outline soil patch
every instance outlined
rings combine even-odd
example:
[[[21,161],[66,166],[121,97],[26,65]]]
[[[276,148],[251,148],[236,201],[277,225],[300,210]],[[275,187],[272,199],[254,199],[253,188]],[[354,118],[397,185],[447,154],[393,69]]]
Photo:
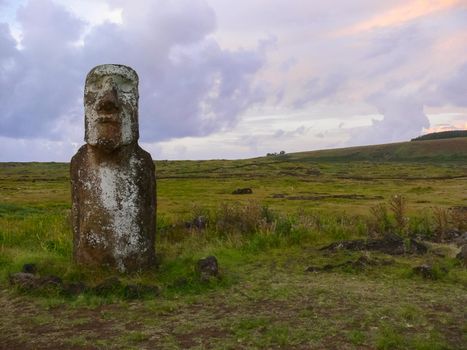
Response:
[[[231,333],[225,330],[215,327],[208,327],[191,332],[182,334],[177,334],[176,338],[181,348],[185,349],[193,347],[197,345],[206,345],[205,342],[209,342],[211,339],[216,338],[220,339],[228,337]]]

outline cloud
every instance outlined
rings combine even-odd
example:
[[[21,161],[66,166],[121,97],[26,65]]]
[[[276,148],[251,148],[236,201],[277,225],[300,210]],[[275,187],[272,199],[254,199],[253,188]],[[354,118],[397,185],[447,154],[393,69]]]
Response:
[[[8,162],[12,161],[16,162],[27,161],[45,161],[43,162],[54,160],[68,161],[77,150],[79,145],[78,143],[73,143],[71,144],[67,141],[52,141],[48,139],[38,138],[32,139],[12,138],[0,136],[0,162]]]
[[[215,41],[208,40],[195,48],[172,50],[172,60],[165,65],[159,79],[143,87],[143,93],[152,99],[150,104],[142,105],[141,112],[145,116],[154,115],[154,119],[148,118],[141,122],[142,127],[147,130],[150,138],[160,140],[167,134],[173,137],[194,136],[206,135],[215,131],[234,124],[242,111],[263,98],[261,91],[251,88],[251,80],[254,74],[263,65],[263,58],[260,53],[248,51],[227,51],[220,48]]]
[[[294,130],[288,131],[286,131],[282,129],[278,129],[273,135],[274,138],[287,138],[301,136],[307,134],[311,129],[311,127],[300,126]]]
[[[341,33],[347,35],[380,28],[397,26],[403,23],[425,16],[452,8],[457,5],[462,6],[462,0],[436,0],[428,2],[424,0],[416,0],[414,1],[406,2],[401,5],[397,5],[369,19],[364,20],[342,31]]]
[[[381,118],[372,120],[370,126],[349,129],[349,136],[344,145],[370,144],[401,141],[405,141],[417,136],[430,128],[430,120],[426,111],[432,107],[455,106],[467,108],[465,84],[467,77],[467,61],[450,56],[464,55],[457,46],[445,47],[445,51],[439,51],[439,42],[456,35],[462,27],[465,31],[465,24],[461,25],[460,19],[466,16],[455,12],[454,1],[449,6],[441,7],[436,11],[430,11],[429,16],[421,15],[415,20],[377,28],[357,36],[365,39],[366,47],[362,52],[363,61],[355,72],[350,73],[350,80],[355,84],[357,75],[361,79],[360,96],[368,105],[376,109]]]
[[[3,23],[0,23],[0,59],[2,62],[2,67],[9,59],[13,59],[16,53],[16,43],[9,31],[9,26]]]
[[[216,22],[214,11],[203,0],[165,1],[141,1],[134,3],[115,1],[108,3],[114,9],[121,9],[122,23],[105,22],[92,27],[64,8],[49,0],[29,0],[18,12],[17,17],[22,30],[21,50],[17,48],[4,23],[0,28],[1,95],[0,116],[0,135],[4,137],[62,139],[70,137],[81,140],[82,135],[71,135],[56,126],[71,123],[82,128],[82,94],[85,75],[94,65],[106,63],[119,63],[133,66],[140,76],[140,128],[143,141],[159,141],[176,137],[205,135],[234,124],[241,113],[263,98],[263,92],[253,86],[253,76],[265,64],[265,54],[260,42],[256,50],[223,50],[210,35],[215,30]]]
[[[350,145],[373,144],[389,142],[406,141],[420,134],[423,129],[429,128],[430,124],[422,103],[412,96],[399,96],[395,94],[376,94],[370,98],[371,102],[377,107],[379,113],[383,116],[382,120],[373,120],[371,126],[352,129],[347,144]]]
[[[421,133],[437,113],[465,115],[467,108],[465,85],[467,78],[467,20],[464,1],[443,1],[400,0],[388,1],[361,0],[349,2],[337,0],[322,2],[263,0],[233,2],[225,0],[103,0],[97,5],[93,0],[21,0],[23,6],[6,2],[0,21],[8,20],[10,25],[0,23],[0,135],[9,152],[14,152],[13,140],[18,139],[24,153],[29,142],[32,148],[42,150],[55,159],[61,155],[49,150],[52,144],[73,151],[71,143],[82,143],[84,131],[82,97],[85,74],[95,65],[105,63],[121,63],[134,67],[140,76],[140,133],[142,142],[155,152],[155,157],[176,155],[194,158],[205,155],[222,157],[276,151],[278,141],[285,150],[306,150],[320,146],[379,143],[408,139]],[[300,133],[300,125],[313,128],[313,132]],[[450,116],[443,123],[457,125]],[[17,20],[9,20],[18,7]],[[225,137],[232,137],[232,142],[227,147]]]
[[[82,22],[62,8],[43,0],[33,0],[19,10],[17,15],[22,27],[22,44],[23,49],[19,50],[15,48],[8,65],[1,66],[2,79],[1,83],[2,99],[0,106],[0,134],[4,136],[28,138],[33,137],[56,138],[60,136],[54,132],[54,126],[58,119],[75,107],[81,88],[79,84],[80,78],[80,69],[76,65],[77,48],[72,44],[79,39]]]
[[[305,84],[302,89],[302,93],[300,97],[292,104],[295,109],[299,109],[303,107],[307,104],[332,97],[336,95],[339,89],[345,82],[345,78],[342,74],[336,73],[328,73],[326,76],[318,78],[318,77],[313,78],[307,82]]]
[[[430,82],[425,88],[425,92],[429,97],[427,104],[434,106],[438,106],[451,105],[461,107],[467,107],[467,67],[467,62],[466,62],[448,76],[438,81]]]
[[[437,124],[429,128],[424,130],[426,134],[427,133],[430,133],[446,131],[455,130],[466,130],[467,128],[467,116],[463,116],[463,121],[457,123],[449,124]]]

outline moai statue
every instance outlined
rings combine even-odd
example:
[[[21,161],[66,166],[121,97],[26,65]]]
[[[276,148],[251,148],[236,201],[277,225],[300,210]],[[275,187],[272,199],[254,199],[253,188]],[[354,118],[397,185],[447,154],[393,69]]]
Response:
[[[85,143],[71,160],[72,208],[74,259],[78,264],[111,267],[123,272],[136,270],[149,266],[154,263],[155,219],[156,204],[155,189],[155,167],[150,154],[142,149],[138,144],[138,77],[134,69],[121,65],[108,64],[94,67],[86,77],[84,96],[85,118]]]

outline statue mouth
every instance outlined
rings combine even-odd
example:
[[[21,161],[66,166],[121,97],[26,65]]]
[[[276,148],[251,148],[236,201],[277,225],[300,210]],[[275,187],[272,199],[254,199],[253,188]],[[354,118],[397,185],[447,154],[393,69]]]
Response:
[[[119,125],[120,123],[118,112],[113,114],[107,114],[99,115],[97,119],[97,122],[100,124],[115,124]]]

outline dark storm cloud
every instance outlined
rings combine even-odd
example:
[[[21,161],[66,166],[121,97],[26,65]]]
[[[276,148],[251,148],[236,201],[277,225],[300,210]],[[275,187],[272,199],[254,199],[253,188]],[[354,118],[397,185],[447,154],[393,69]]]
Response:
[[[78,84],[80,80],[80,72],[76,64],[77,48],[72,44],[78,40],[83,23],[61,8],[47,1],[36,0],[30,2],[19,10],[17,15],[22,27],[22,39],[21,44],[23,48],[19,50],[15,47],[8,64],[3,64],[1,68],[2,77],[0,113],[0,132],[2,136],[19,137],[47,136],[56,138],[55,130],[56,122],[61,116],[67,113],[78,98],[81,88]]]
[[[114,4],[122,7],[122,24],[106,22],[93,28],[84,36],[86,24],[60,6],[48,0],[30,0],[18,12],[18,21],[22,29],[21,49],[17,49],[6,25],[0,26],[1,94],[0,117],[0,136],[31,138],[37,137],[59,139],[63,137],[62,132],[57,126],[63,124],[64,119],[72,123],[82,123],[81,106],[84,77],[94,65],[106,63],[118,63],[133,66],[140,76],[140,106],[141,134],[144,141],[155,141],[176,137],[205,135],[234,123],[239,114],[252,104],[262,99],[262,92],[252,87],[252,77],[264,64],[264,53],[261,49],[232,51],[222,49],[209,35],[215,28],[215,14],[203,0],[188,0],[176,2],[158,1],[142,1],[129,5],[115,1]]]
[[[262,93],[250,87],[250,79],[263,63],[263,59],[261,55],[255,52],[247,51],[238,51],[234,52],[222,50],[215,41],[210,41],[193,51],[174,53],[173,58],[164,68],[159,80],[145,85],[144,90],[152,100],[150,104],[143,105],[141,110],[144,115],[152,115],[157,116],[157,126],[150,128],[151,119],[146,117],[146,122],[142,121],[142,126],[148,125],[146,129],[152,139],[161,139],[165,133],[175,137],[179,137],[188,135],[197,136],[205,135],[224,127],[230,126],[236,121],[236,117],[253,103],[262,99]]]

